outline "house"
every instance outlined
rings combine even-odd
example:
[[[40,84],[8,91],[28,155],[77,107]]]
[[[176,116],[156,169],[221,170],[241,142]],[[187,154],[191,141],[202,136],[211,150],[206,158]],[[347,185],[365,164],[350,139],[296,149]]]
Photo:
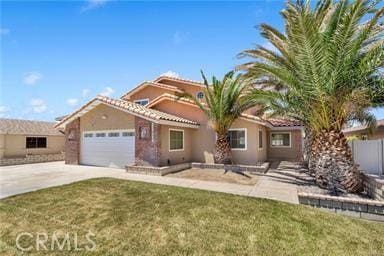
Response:
[[[63,152],[65,148],[65,138],[63,134],[54,128],[55,123],[49,122],[25,120],[13,119],[6,119],[0,118],[0,164],[4,165],[21,163],[40,162],[54,160],[63,160],[64,156]]]
[[[66,163],[102,166],[123,167],[127,165],[152,166],[164,166],[192,162],[214,163],[213,156],[215,140],[215,133],[210,127],[206,116],[193,102],[187,99],[176,97],[177,93],[188,92],[196,95],[203,100],[204,96],[204,85],[199,82],[184,79],[165,76],[161,76],[155,80],[144,82],[125,94],[119,100],[103,96],[97,96],[74,112],[61,120],[56,127],[65,131],[66,137]],[[233,160],[235,164],[251,165],[268,160],[302,160],[302,127],[299,122],[292,120],[272,119],[264,120],[254,115],[249,111],[236,120],[229,132],[229,137],[233,155]]]
[[[343,130],[344,135],[347,137],[355,137],[361,140],[371,140],[384,139],[384,119],[382,119],[377,121],[376,128],[372,131],[370,131],[368,127],[363,125],[363,126],[352,127],[344,129]]]

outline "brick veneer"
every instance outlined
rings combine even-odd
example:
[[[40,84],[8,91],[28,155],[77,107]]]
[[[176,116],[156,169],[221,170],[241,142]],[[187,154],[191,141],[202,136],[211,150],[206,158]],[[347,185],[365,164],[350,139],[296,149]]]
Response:
[[[80,118],[78,118],[67,125],[66,124],[65,133],[65,163],[68,164],[72,164],[77,165],[79,164],[80,148]]]
[[[160,166],[160,137],[159,139],[160,131],[160,125],[141,118],[139,117],[135,117],[135,164],[141,166]],[[146,138],[140,138],[140,127],[145,127],[149,133],[149,136]]]

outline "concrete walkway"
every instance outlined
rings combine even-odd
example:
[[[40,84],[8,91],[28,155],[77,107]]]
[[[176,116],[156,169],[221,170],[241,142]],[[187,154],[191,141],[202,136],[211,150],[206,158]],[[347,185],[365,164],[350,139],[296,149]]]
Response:
[[[61,185],[92,178],[107,177],[158,184],[175,186],[234,194],[239,195],[271,199],[296,204],[298,203],[297,192],[297,186],[295,180],[296,175],[295,166],[286,167],[282,165],[277,168],[270,169],[265,175],[261,175],[258,183],[254,186],[226,183],[195,180],[181,178],[162,176],[155,176],[140,174],[135,174],[127,173],[121,169],[85,166],[66,165],[62,162],[53,162],[51,163],[46,163],[22,165],[5,167],[0,167],[0,198],[36,190],[49,187]]]

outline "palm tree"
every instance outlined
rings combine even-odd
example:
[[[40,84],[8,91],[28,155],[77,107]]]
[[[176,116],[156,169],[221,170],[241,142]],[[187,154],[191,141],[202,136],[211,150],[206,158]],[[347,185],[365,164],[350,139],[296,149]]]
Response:
[[[261,35],[268,40],[274,49],[259,46],[255,49],[243,51],[242,55],[255,59],[239,67],[247,72],[245,76],[252,78],[257,88],[252,93],[253,99],[265,104],[271,114],[292,117],[302,121],[311,135],[311,164],[314,168],[317,182],[320,186],[335,191],[358,192],[362,187],[362,180],[359,170],[353,162],[350,149],[341,129],[347,122],[356,120],[363,123],[374,124],[375,119],[368,109],[384,105],[384,85],[383,78],[384,56],[384,38],[383,25],[379,22],[383,18],[384,8],[378,8],[378,1],[358,0],[351,2],[347,0],[320,0],[313,9],[309,1],[288,2],[285,9],[280,11],[285,23],[285,31],[281,32],[265,23],[260,25]]]
[[[205,84],[204,95],[204,99],[202,100],[188,93],[180,94],[178,96],[190,99],[204,112],[208,119],[210,125],[216,133],[215,151],[214,156],[215,163],[228,164],[232,164],[231,148],[228,138],[228,133],[229,129],[237,118],[246,110],[254,106],[252,101],[247,98],[248,93],[251,88],[249,82],[240,75],[234,76],[234,72],[227,73],[222,80],[219,80],[214,76],[210,85],[203,72],[201,72]]]

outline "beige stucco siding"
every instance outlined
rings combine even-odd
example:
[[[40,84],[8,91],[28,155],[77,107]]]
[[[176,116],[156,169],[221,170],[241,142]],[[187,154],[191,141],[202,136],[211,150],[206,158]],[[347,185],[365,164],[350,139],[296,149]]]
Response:
[[[175,126],[161,125],[161,130],[160,134],[161,142],[160,150],[161,154],[161,166],[166,166],[169,162],[171,165],[190,162],[192,161],[192,129],[190,128],[177,127]],[[178,130],[182,130],[184,133],[184,150],[171,151],[169,147],[169,133],[171,129]]]
[[[268,131],[267,136],[268,150],[267,155],[269,160],[291,160],[298,161],[302,159],[302,131],[300,130],[279,130],[277,131]],[[291,146],[289,147],[272,147],[271,144],[271,133],[275,133],[274,132],[290,133],[291,135]]]
[[[4,158],[5,146],[5,136],[4,134],[0,134],[0,159]]]
[[[80,119],[80,132],[87,131],[95,131],[108,130],[131,129],[135,128],[134,120],[134,116],[130,114],[114,108],[103,104],[99,105],[84,115]],[[104,115],[107,119],[102,119]]]
[[[65,139],[64,136],[48,136],[26,135],[14,135],[8,134],[1,136],[4,138],[0,140],[0,151],[3,144],[3,158],[14,157],[22,157],[28,154],[50,154],[63,152],[65,147],[64,143]],[[27,149],[26,147],[26,137],[47,137],[47,148]]]
[[[214,161],[215,133],[209,125],[207,118],[201,110],[196,107],[176,102],[169,101],[165,101],[156,105],[154,108],[172,114],[184,117],[197,122],[201,125],[198,129],[193,129],[191,133],[192,139],[191,146],[192,144],[192,161],[197,162],[213,163]],[[266,130],[264,126],[246,120],[238,119],[231,128],[245,128],[247,131],[247,150],[233,150],[232,153],[234,162],[239,164],[252,165],[266,160],[267,149]],[[264,144],[262,149],[258,150],[258,132],[260,128],[263,132]]]
[[[241,119],[237,119],[230,129],[240,128],[241,129],[246,129],[246,141],[247,141],[245,150],[232,150],[233,160],[235,164],[254,165],[258,162],[262,162],[266,160],[266,129],[264,126],[245,120]],[[259,137],[258,135],[260,129],[262,131],[263,139],[263,147],[259,149]]]
[[[149,99],[149,103],[150,102],[154,99],[166,93],[170,94],[174,94],[174,92],[170,90],[165,89],[153,86],[146,86],[146,87],[138,91],[129,97],[127,97],[123,98],[132,102],[136,100],[145,99]]]

